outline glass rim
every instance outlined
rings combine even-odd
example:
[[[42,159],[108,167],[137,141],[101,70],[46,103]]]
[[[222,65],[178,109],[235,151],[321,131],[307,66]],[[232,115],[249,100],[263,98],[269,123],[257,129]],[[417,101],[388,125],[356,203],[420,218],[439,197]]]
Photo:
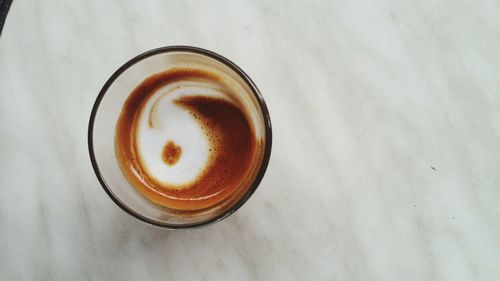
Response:
[[[161,47],[144,52],[136,56],[129,60],[116,70],[105,83],[101,89],[93,105],[89,120],[88,131],[88,146],[90,158],[93,169],[100,184],[112,201],[124,211],[139,220],[154,226],[170,229],[180,229],[197,228],[209,225],[220,221],[228,217],[241,207],[253,194],[262,180],[267,168],[270,158],[272,142],[272,130],[269,112],[266,104],[260,92],[257,87],[248,75],[234,63],[228,59],[218,54],[208,50],[197,47],[180,45]],[[94,153],[93,132],[95,118],[102,100],[109,88],[119,76],[132,66],[147,58],[160,54],[173,52],[185,52],[202,55],[212,58],[228,67],[237,74],[250,88],[259,105],[264,120],[265,132],[265,144],[263,157],[258,171],[254,179],[243,196],[232,206],[223,212],[207,220],[195,223],[179,224],[172,224],[163,222],[149,218],[135,211],[120,200],[112,191],[106,182],[101,172]]]

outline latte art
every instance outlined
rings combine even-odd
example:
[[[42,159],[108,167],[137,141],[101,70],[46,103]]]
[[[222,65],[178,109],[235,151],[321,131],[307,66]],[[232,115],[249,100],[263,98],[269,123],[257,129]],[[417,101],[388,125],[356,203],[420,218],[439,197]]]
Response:
[[[210,143],[207,133],[197,119],[193,112],[181,106],[180,101],[187,97],[217,97],[224,96],[218,91],[210,88],[202,82],[181,81],[166,85],[155,92],[146,102],[140,113],[136,135],[137,141],[137,147],[140,157],[141,165],[146,168],[150,175],[163,184],[177,185],[174,188],[185,188],[186,184],[196,179],[207,165],[209,160],[211,147],[215,144]],[[165,165],[165,158],[169,159],[165,152],[174,150],[172,146],[177,146],[183,152],[177,161],[166,160],[169,165]]]
[[[224,200],[241,189],[250,178],[251,165],[257,157],[256,152],[257,142],[253,128],[243,108],[232,95],[233,89],[221,78],[215,74],[204,70],[187,68],[174,68],[147,78],[132,92],[126,101],[117,124],[115,144],[117,157],[123,172],[135,188],[153,202],[175,209],[184,210],[194,210],[206,208]]]

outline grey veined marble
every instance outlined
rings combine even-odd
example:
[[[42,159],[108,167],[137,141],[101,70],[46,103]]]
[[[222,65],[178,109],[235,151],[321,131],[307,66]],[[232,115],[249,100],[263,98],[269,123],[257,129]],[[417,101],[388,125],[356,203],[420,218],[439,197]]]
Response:
[[[0,42],[0,280],[416,280],[500,280],[500,1],[394,1],[204,1],[18,0],[13,2]],[[87,121],[96,95],[111,73],[131,57],[154,47],[179,44],[194,45],[218,52],[241,66],[256,82],[268,103],[273,123],[274,141],[271,161],[266,175],[255,195],[234,215],[220,223],[200,230],[164,231],[139,222],[116,207],[101,188],[92,171],[87,150]]]

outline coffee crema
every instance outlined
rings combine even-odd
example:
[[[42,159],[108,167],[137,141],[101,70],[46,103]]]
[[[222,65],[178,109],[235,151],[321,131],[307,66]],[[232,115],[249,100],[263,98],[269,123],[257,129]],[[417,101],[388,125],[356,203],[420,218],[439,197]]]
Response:
[[[256,139],[255,133],[243,106],[234,96],[231,89],[220,76],[206,70],[191,68],[175,68],[153,75],[147,78],[134,89],[125,102],[116,126],[115,147],[117,158],[121,168],[128,181],[142,194],[154,203],[178,210],[199,210],[213,206],[248,187],[252,177],[255,160],[259,158],[256,152],[260,144]]]

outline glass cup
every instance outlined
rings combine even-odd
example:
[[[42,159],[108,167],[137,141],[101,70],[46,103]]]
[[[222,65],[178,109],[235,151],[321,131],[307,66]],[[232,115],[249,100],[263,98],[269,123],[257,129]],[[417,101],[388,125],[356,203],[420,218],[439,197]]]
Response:
[[[256,86],[248,76],[236,65],[227,59],[213,52],[199,48],[187,46],[170,46],[152,50],[139,55],[131,59],[122,66],[110,77],[101,90],[96,100],[91,113],[88,131],[88,143],[90,156],[93,168],[100,183],[106,192],[115,203],[127,213],[140,220],[153,225],[170,229],[193,228],[207,225],[221,220],[233,213],[247,201],[254,192],[264,176],[270,157],[272,138],[271,121],[265,102]],[[236,94],[240,102],[244,104],[249,114],[249,120],[253,126],[257,140],[261,142],[259,163],[253,163],[254,177],[245,186],[241,186],[236,192],[223,201],[203,210],[187,211],[174,210],[151,202],[142,195],[131,185],[123,174],[115,154],[115,127],[125,101],[131,92],[146,78],[153,74],[167,70],[174,67],[198,67],[223,73],[224,77],[240,89]]]

